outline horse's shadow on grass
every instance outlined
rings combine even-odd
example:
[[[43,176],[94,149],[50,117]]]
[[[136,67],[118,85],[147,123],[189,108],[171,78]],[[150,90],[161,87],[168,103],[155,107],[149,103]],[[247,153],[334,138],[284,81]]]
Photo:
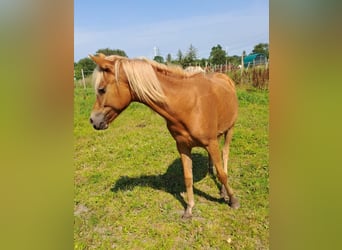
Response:
[[[186,203],[183,198],[181,193],[185,191],[183,172],[181,161],[178,157],[167,169],[166,173],[159,175],[142,175],[138,177],[134,177],[122,176],[117,180],[111,189],[112,192],[117,192],[121,190],[123,191],[128,190],[132,190],[134,187],[139,186],[149,187],[167,192],[171,194],[186,208]],[[196,153],[192,154],[193,166],[193,179],[194,183],[198,182],[204,178],[208,173],[208,158],[200,154]],[[222,199],[216,198],[194,187],[194,194],[202,197],[210,201],[222,203],[225,201]],[[216,177],[211,174],[211,177],[214,181],[219,190],[221,186],[216,179]]]

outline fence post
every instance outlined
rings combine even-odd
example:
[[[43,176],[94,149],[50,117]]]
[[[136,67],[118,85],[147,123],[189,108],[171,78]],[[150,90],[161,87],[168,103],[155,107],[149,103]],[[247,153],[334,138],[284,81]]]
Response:
[[[244,68],[244,56],[242,53],[241,60],[241,75],[242,75]]]
[[[82,80],[84,88],[85,90],[86,88],[85,81],[83,69],[81,69],[82,76]]]

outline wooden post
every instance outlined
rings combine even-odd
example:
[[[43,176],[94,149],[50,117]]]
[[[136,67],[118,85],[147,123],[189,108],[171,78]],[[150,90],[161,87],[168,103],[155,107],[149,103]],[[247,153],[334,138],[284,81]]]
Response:
[[[243,78],[244,64],[244,59],[243,61],[244,57],[243,53],[242,52],[241,61],[241,84],[243,84],[244,80],[243,82]]]
[[[81,69],[82,76],[82,80],[84,88],[85,90],[86,88],[85,81],[83,69]]]
[[[244,68],[244,62],[243,58],[244,60],[244,56],[242,53],[241,60],[241,75],[242,75]]]

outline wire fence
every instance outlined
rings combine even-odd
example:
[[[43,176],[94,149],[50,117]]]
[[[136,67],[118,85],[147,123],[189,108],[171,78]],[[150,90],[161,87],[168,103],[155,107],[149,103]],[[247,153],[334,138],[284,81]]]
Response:
[[[265,63],[248,63],[247,67],[239,66],[231,64],[211,65],[209,64],[204,67],[197,65],[188,66],[185,70],[191,68],[193,69],[187,71],[195,71],[207,73],[214,72],[223,73],[229,75],[237,85],[251,85],[254,87],[261,89],[268,89],[269,83],[269,63],[268,61]],[[75,87],[81,87],[86,88],[92,86],[92,71],[82,69],[81,71],[82,78],[77,80],[74,76],[74,83]]]

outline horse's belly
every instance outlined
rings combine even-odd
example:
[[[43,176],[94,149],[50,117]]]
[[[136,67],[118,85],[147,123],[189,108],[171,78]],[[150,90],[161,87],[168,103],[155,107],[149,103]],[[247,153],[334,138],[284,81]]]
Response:
[[[201,136],[197,135],[195,134],[197,133],[192,133],[189,129],[180,124],[169,124],[168,122],[168,128],[171,134],[176,141],[177,143],[184,144],[190,147],[203,146],[203,143],[205,143],[205,140],[201,139]]]

